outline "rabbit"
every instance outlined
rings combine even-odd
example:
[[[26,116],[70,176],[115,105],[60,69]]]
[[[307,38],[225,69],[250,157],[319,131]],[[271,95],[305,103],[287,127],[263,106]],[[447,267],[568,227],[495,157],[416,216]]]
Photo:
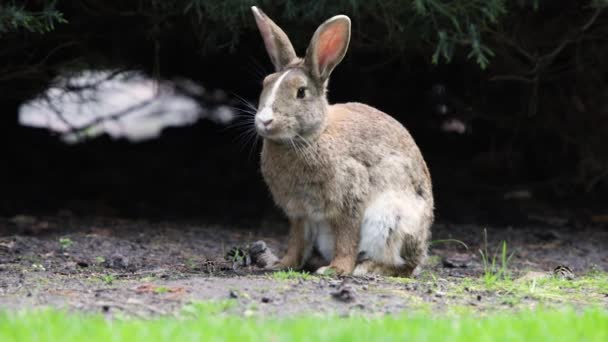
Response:
[[[329,104],[326,95],[330,74],[343,58],[349,44],[351,29],[350,19],[344,15],[337,15],[324,22],[315,32],[303,58],[298,58],[286,34],[261,10],[254,6],[252,12],[275,71],[265,78],[254,120],[255,130],[263,139],[260,164],[262,174],[275,202],[285,212],[290,224],[290,229],[286,254],[268,269],[301,269],[312,263],[319,273],[333,273],[339,275],[355,275],[376,274],[390,276],[410,276],[425,259],[433,218],[434,203],[430,174],[418,147],[406,129],[393,117],[362,103]]]

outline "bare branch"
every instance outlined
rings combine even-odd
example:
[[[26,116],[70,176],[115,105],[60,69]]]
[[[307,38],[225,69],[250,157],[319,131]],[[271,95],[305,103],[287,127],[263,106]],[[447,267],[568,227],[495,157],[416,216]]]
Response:
[[[76,133],[84,131],[97,125],[103,122],[116,120],[133,114],[149,105],[157,99],[153,98],[141,102],[125,109],[109,115],[103,116],[98,117],[89,122],[74,129],[66,133]]]

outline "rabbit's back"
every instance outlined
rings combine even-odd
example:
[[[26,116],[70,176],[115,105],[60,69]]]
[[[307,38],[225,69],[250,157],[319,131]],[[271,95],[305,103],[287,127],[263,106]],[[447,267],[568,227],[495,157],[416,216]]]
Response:
[[[414,191],[432,204],[432,189],[429,171],[418,147],[405,127],[392,117],[370,106],[360,103],[346,103],[329,106],[329,124],[325,134],[319,139],[322,145],[335,145],[342,155],[349,156],[365,166],[369,175],[368,179],[372,188],[381,188],[373,190],[382,191],[384,187],[396,188]]]

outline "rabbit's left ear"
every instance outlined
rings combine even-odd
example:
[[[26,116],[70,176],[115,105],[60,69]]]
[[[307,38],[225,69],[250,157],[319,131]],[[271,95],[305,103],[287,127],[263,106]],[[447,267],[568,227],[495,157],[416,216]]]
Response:
[[[274,66],[275,66],[276,71],[280,71],[285,67],[297,59],[295,51],[288,37],[282,29],[277,25],[261,10],[254,6],[251,7],[256,23],[264,41],[266,49]]]
[[[350,19],[344,15],[339,15],[331,18],[322,24],[315,32],[306,53],[305,62],[310,69],[314,77],[323,82],[327,80],[333,70],[341,61],[346,53],[349,44],[351,27]]]

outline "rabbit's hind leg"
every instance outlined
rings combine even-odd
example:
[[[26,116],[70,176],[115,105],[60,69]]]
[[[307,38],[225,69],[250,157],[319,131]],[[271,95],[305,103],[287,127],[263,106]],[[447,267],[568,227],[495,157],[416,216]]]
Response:
[[[424,218],[428,209],[424,200],[414,195],[393,191],[388,191],[376,197],[366,209],[361,229],[361,236],[359,248],[359,260],[353,274],[358,275],[373,273],[391,276],[410,276],[418,265],[423,262],[426,256],[428,232],[428,226]]]
[[[400,257],[392,263],[388,263],[365,258],[364,253],[360,253],[360,257],[354,270],[352,275],[359,276],[374,274],[395,277],[409,277],[413,275],[419,265],[423,263],[426,257],[426,242],[415,237],[409,234],[405,234],[402,238],[400,243],[401,247],[399,253]],[[392,250],[387,252],[393,254]],[[386,248],[393,248],[391,245]]]

